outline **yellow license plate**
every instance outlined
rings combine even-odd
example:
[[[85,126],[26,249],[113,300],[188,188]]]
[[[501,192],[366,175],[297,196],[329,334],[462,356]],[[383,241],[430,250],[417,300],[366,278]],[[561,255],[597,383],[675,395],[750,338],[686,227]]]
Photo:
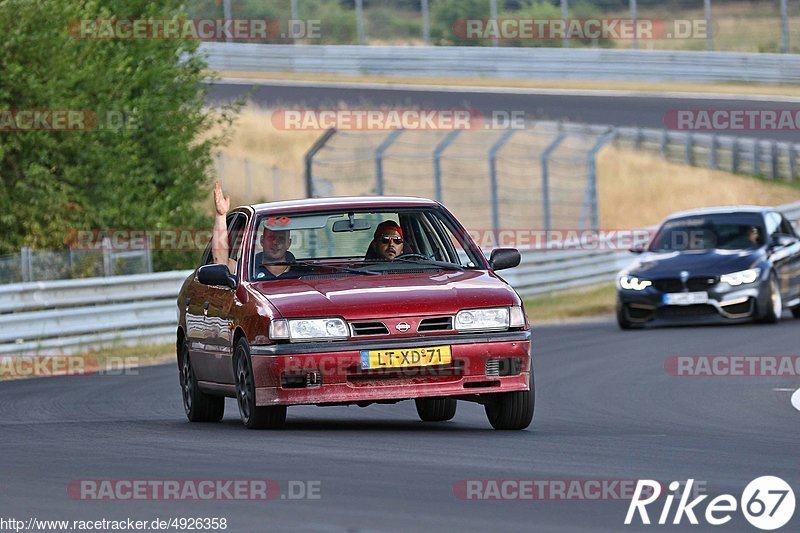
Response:
[[[405,348],[386,350],[367,350],[361,351],[361,369],[399,368],[438,365],[451,363],[452,358],[450,346],[435,346],[422,348]]]

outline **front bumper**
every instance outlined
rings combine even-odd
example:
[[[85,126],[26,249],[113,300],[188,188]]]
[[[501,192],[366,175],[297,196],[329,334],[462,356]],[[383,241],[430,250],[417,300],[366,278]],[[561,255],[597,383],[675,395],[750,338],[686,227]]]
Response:
[[[256,404],[260,406],[277,405],[369,403],[428,397],[469,396],[510,391],[528,390],[531,370],[531,331],[518,331],[501,333],[442,335],[388,340],[282,344],[250,347],[256,390]],[[451,346],[452,364],[387,370],[361,370],[361,350],[415,348],[445,345]],[[498,376],[494,368],[501,368]]]
[[[617,289],[617,313],[631,324],[644,326],[667,325],[738,323],[751,321],[763,315],[769,304],[769,278],[745,286],[735,287],[722,283],[717,284],[707,290],[708,300],[705,304],[679,305],[666,305],[663,299],[665,294],[652,286],[642,291]]]

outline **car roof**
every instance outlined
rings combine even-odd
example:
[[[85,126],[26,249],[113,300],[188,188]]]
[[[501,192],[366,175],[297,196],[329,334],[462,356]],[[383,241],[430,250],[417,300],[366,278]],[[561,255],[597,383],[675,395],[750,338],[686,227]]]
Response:
[[[289,211],[296,212],[307,212],[331,210],[346,208],[378,208],[376,209],[419,207],[434,207],[441,204],[433,200],[419,197],[395,196],[350,196],[344,197],[310,198],[255,204],[247,206],[257,214],[275,214]]]
[[[716,214],[758,213],[763,214],[774,211],[774,207],[764,206],[742,205],[744,206],[726,206],[708,207],[686,210],[673,213],[666,217],[667,220],[681,217],[692,216]]]

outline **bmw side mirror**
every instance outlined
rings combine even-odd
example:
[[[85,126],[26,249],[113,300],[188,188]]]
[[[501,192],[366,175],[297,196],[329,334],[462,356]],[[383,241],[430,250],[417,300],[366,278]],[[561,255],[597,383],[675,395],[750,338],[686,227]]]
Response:
[[[489,261],[491,267],[494,271],[516,267],[521,263],[521,256],[519,250],[512,248],[499,248],[492,251]]]
[[[641,254],[645,252],[646,248],[643,246],[636,246],[629,249],[629,252],[636,254]]]
[[[198,270],[198,280],[201,284],[216,286],[225,286],[234,289],[237,287],[237,279],[229,271],[226,265],[219,264],[203,265]]]

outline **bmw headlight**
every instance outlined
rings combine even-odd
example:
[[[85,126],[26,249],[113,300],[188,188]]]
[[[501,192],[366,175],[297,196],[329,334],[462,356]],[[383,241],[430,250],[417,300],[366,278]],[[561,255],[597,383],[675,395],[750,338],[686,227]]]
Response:
[[[619,287],[623,289],[630,290],[640,291],[644,290],[652,285],[652,281],[648,280],[642,280],[634,276],[623,275],[619,277]]]
[[[344,319],[332,317],[330,318],[306,319],[285,319],[273,320],[270,325],[270,338],[274,340],[287,339],[293,342],[298,341],[331,340],[342,340],[348,338],[348,329]]]
[[[750,269],[741,271],[723,275],[720,277],[720,281],[728,284],[732,286],[739,286],[739,285],[752,283],[758,280],[761,272],[761,268]]]
[[[510,326],[510,311],[508,307],[492,308],[462,310],[457,313],[455,319],[455,329],[458,331],[486,331],[507,330]]]

